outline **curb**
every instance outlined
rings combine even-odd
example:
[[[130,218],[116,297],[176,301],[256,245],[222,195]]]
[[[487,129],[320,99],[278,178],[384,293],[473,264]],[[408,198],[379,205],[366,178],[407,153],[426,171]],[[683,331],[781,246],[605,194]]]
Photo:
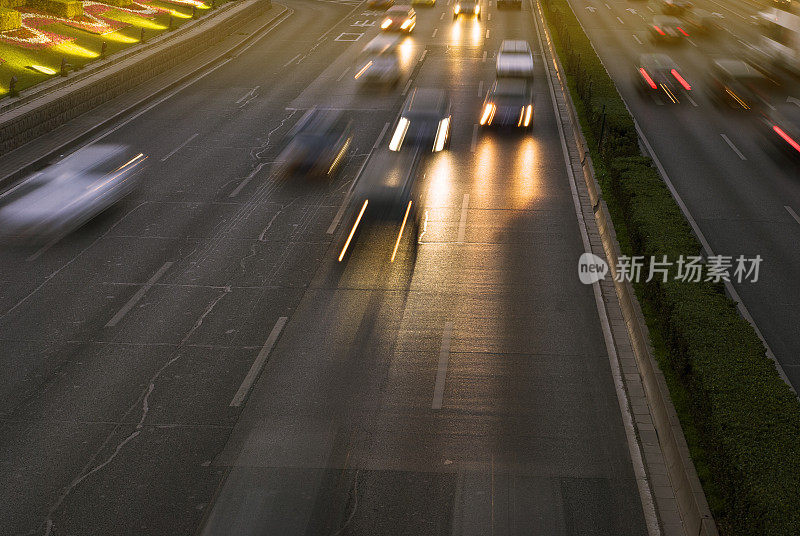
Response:
[[[630,282],[619,282],[614,278],[614,286],[637,364],[660,447],[685,533],[700,536],[717,536],[718,532],[690,455],[683,431],[671,400],[664,377],[653,356],[648,330],[642,311]],[[548,46],[556,64],[557,76],[563,93],[568,104],[569,120],[573,126],[574,140],[581,156],[581,165],[589,197],[612,276],[616,275],[616,268],[620,252],[612,221],[595,176],[593,166],[570,93],[561,74],[564,70],[549,38]],[[544,23],[545,31],[549,35],[549,30]]]
[[[135,110],[155,98],[171,91],[186,83],[203,71],[240,50],[247,47],[262,37],[262,33],[281,21],[290,8],[281,5],[279,10],[269,20],[233,46],[222,51],[172,82],[149,93],[144,97],[103,119],[92,127],[47,150],[46,153],[10,172],[0,179],[0,188],[7,187],[24,176],[41,167],[58,155],[77,145],[90,139]],[[74,113],[65,110],[69,103],[63,101],[67,99],[83,98],[91,88],[82,87],[70,88],[66,95],[34,109],[31,113],[44,115],[50,118],[48,122],[40,124],[37,134],[31,137],[29,141],[86,112],[165,72],[171,64],[140,77],[127,86],[116,91],[109,91],[109,86],[113,85],[112,77],[117,77],[128,68],[140,68],[146,60],[158,61],[161,50],[151,50],[147,56],[139,59],[131,58],[133,66],[121,66],[116,71],[107,73],[92,84],[99,87],[101,94],[91,99],[91,106]],[[226,24],[229,29],[222,38],[227,37],[259,12],[271,8],[271,0],[251,0],[247,3],[242,2],[243,7],[226,18],[219,18],[214,25]],[[0,149],[4,153],[8,154],[4,146],[6,142],[3,130],[8,126],[2,122],[2,113],[0,115]],[[187,35],[182,44],[193,46]],[[87,85],[88,81],[80,80],[77,85]],[[23,122],[28,125],[32,118],[24,118]],[[195,49],[192,56],[203,51],[203,49]],[[237,17],[237,24],[229,22],[233,17]],[[50,110],[42,109],[46,107],[55,108]],[[212,46],[216,42],[212,42],[207,45]]]

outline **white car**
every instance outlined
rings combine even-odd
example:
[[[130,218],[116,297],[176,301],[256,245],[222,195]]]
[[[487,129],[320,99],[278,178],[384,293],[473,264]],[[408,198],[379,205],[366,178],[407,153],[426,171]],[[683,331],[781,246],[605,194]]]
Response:
[[[496,73],[497,77],[512,77],[533,78],[534,66],[532,53],[528,42],[523,40],[503,40],[499,51],[497,55],[496,66]]]
[[[119,201],[136,187],[147,157],[141,153],[136,154],[126,146],[116,145],[93,145],[79,150],[53,165],[33,175],[19,184],[0,199],[0,235],[6,238],[23,238],[35,241],[57,239],[82,225]]]

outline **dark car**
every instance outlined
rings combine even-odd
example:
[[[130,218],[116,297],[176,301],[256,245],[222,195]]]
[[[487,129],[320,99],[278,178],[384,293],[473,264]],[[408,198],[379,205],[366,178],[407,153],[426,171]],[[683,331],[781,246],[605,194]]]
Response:
[[[770,147],[790,160],[796,165],[800,165],[800,107],[792,104],[783,107],[779,110],[771,111],[762,115],[759,124],[762,136]]]
[[[480,126],[510,126],[528,129],[532,127],[534,114],[531,84],[529,80],[521,78],[498,78],[493,84],[487,93],[482,109],[480,119]]]
[[[481,10],[479,2],[475,0],[456,0],[454,7],[453,16],[454,20],[461,16],[475,17],[480,20],[481,16]]]
[[[765,92],[768,88],[769,82],[763,74],[745,61],[733,58],[712,60],[709,75],[708,93],[713,102],[721,106],[726,106],[738,110],[759,110],[767,100]]]
[[[683,27],[684,23],[679,19],[671,16],[657,15],[653,19],[650,29],[651,41],[656,44],[678,44],[683,42],[689,35],[687,31]]]
[[[350,210],[349,223],[338,257],[339,263],[354,250],[354,245],[369,228],[391,229],[391,243],[382,239],[377,245],[387,244],[386,257],[393,262],[403,239],[411,240],[412,248],[416,247],[419,230],[419,216],[422,211],[422,193],[417,178],[417,165],[419,161],[417,153],[380,151],[370,157],[357,180],[349,204]]]
[[[382,31],[392,32],[390,31],[411,33],[415,27],[416,21],[416,12],[410,5],[395,5],[388,9],[385,17],[381,24]]]
[[[691,91],[692,87],[681,73],[677,65],[667,54],[645,54],[640,56],[636,67],[635,80],[639,93],[643,95],[648,94],[665,97],[669,102],[678,103],[683,92]]]
[[[681,17],[684,22],[685,30],[689,33],[698,34],[702,36],[710,36],[722,31],[718,23],[718,18],[712,13],[705,10],[697,9],[683,13]]]
[[[670,15],[681,15],[687,12],[691,9],[693,4],[690,0],[662,0],[661,8],[663,13]]]
[[[332,177],[342,162],[352,139],[350,122],[345,119],[340,110],[322,109],[315,108],[308,111],[288,134],[288,142],[276,161],[277,172],[281,175],[302,175],[312,177]]]
[[[405,102],[390,142],[389,147],[390,151],[400,151],[406,142],[427,147],[433,152],[439,152],[449,146],[450,137],[451,107],[450,99],[444,90],[431,88],[415,88]]]

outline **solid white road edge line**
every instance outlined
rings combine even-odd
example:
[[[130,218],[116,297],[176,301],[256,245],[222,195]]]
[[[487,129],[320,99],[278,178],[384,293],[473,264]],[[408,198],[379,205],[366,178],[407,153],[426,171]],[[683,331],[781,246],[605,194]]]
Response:
[[[288,319],[288,317],[282,316],[277,321],[271,332],[247,374],[235,395],[229,405],[231,407],[239,407],[248,394],[252,386],[264,365],[268,356],[277,340]]]
[[[172,266],[173,262],[166,262],[128,301],[107,323],[104,327],[112,327],[119,323],[119,322],[138,302],[150,289],[154,285],[157,280],[161,278],[166,271]]]
[[[634,119],[634,123],[638,134],[659,171],[664,181],[682,212],[687,219],[706,253],[706,257],[713,256],[714,252],[683,200],[678,193],[655,152],[639,126],[638,122]],[[768,356],[772,359],[780,376],[793,392],[797,394],[784,371],[750,313],[730,281],[724,281],[725,287],[732,300],[736,302],[740,313],[752,326],[764,345]]]
[[[621,414],[629,451],[649,536],[658,536],[662,534],[658,521],[655,506],[641,452],[636,435],[624,385],[620,366],[601,292],[599,282],[594,282],[592,286],[597,310],[609,359],[614,385]],[[575,210],[585,251],[591,253],[591,247],[578,196],[576,182],[571,165],[564,132],[559,118],[561,117],[555,95],[555,88],[550,73],[548,62],[543,61],[551,97],[551,102],[555,115],[566,169]],[[541,52],[545,55],[545,48],[539,26],[539,18],[534,14],[532,5],[532,15]]]
[[[450,349],[453,327],[453,322],[449,321],[445,323],[442,339],[433,398],[431,408],[434,409],[441,409],[443,399]]]
[[[457,242],[460,243],[464,243],[465,239],[465,235],[467,219],[468,215],[469,199],[470,195],[466,192],[463,196],[462,203]]]

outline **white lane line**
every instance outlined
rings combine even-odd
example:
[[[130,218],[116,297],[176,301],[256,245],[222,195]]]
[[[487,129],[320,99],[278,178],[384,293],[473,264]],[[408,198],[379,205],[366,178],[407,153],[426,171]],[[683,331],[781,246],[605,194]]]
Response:
[[[185,141],[168,154],[161,159],[161,162],[164,162],[184,147],[200,134],[199,133],[195,133]]]
[[[349,188],[335,216],[325,234],[333,234],[340,221],[343,216],[350,199],[350,196],[357,181],[368,161],[371,155],[371,152],[364,161],[361,166]],[[372,148],[372,152],[379,146],[391,123],[386,122],[381,132],[375,142]]]
[[[240,192],[252,179],[267,163],[263,162],[258,164],[254,170],[245,178],[240,183],[228,196],[230,198],[237,196]]]
[[[445,13],[446,12],[442,12],[442,13],[439,20],[440,20],[440,21],[444,19]]]
[[[784,206],[784,207],[798,224],[800,224],[800,216],[789,206]]]
[[[438,33],[438,28],[434,28],[431,38],[435,38]]]
[[[350,68],[351,67],[347,67],[339,76],[336,80],[337,80],[337,82],[341,81],[344,76],[349,72]]]
[[[488,52],[485,49],[483,52],[482,61],[484,62],[486,61]]]
[[[699,106],[697,102],[689,95],[687,93],[687,98],[691,104],[695,107],[697,107]]]
[[[465,193],[463,196],[458,234],[457,243],[464,243],[468,213],[469,203],[469,194]]]
[[[652,7],[648,6],[647,5],[647,9],[651,11],[653,13],[655,13],[654,9]]]
[[[486,30],[485,39],[488,39],[490,35],[490,30],[488,29]]]
[[[721,136],[733,151],[738,155],[741,160],[747,160],[746,158],[741,152],[728,137],[724,134],[720,134]]]
[[[112,327],[119,323],[122,319],[151,288],[157,280],[161,278],[166,271],[172,266],[173,262],[166,262],[129,300],[107,323],[104,327]]]
[[[442,405],[448,364],[453,327],[453,322],[449,321],[445,323],[440,352],[432,405],[432,409],[441,409]]]
[[[291,59],[286,63],[283,65],[283,69],[284,68],[295,61],[301,54],[299,53]]]
[[[636,34],[633,34],[633,37],[636,42],[640,45],[643,45],[643,43],[640,39]]]
[[[487,21],[491,21],[492,14],[490,12],[487,16]]]
[[[478,91],[477,93],[479,97],[483,96],[484,81],[482,80],[479,81]]]
[[[413,81],[414,80],[410,78],[404,88],[401,94],[401,95],[405,96],[409,90]]]
[[[607,4],[604,4],[606,8],[610,10],[612,8],[608,5],[610,4],[605,3]]]
[[[236,105],[241,103],[253,95],[260,87],[260,85],[256,86],[248,91],[248,92],[236,101]]]
[[[267,358],[287,321],[288,317],[282,316],[277,321],[271,332],[239,388],[229,405],[232,407],[239,407],[246,397],[265,363]]]
[[[472,137],[471,146],[471,152],[475,153],[477,142],[478,128],[478,124],[474,124]]]
[[[687,38],[687,41],[692,45],[696,47],[698,46],[691,38]]]
[[[624,24],[623,20],[618,16],[616,17],[618,21],[620,24]]]
[[[426,48],[422,53],[418,61],[419,62],[423,62],[425,59],[428,51]]]

